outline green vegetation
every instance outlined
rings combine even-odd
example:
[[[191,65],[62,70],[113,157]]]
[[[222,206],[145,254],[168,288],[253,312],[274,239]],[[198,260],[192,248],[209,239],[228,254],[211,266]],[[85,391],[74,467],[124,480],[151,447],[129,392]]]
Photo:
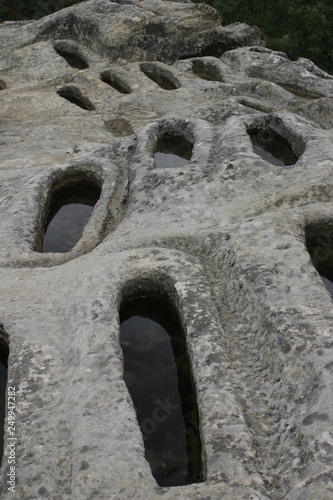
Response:
[[[305,57],[310,59],[317,65],[329,73],[333,73],[333,0],[209,0],[204,1],[213,7],[221,13],[223,25],[239,21],[258,26],[264,35],[269,48],[285,52],[289,58],[294,60],[300,57]],[[201,0],[194,0],[198,3]]]
[[[80,2],[81,0],[0,0],[0,22],[8,20],[18,20],[37,19],[55,12],[61,9]]]
[[[257,26],[263,33],[270,48],[286,52],[290,59],[296,59],[300,57],[305,57],[310,59],[321,68],[333,74],[333,0],[206,0],[206,2],[218,10],[221,14],[224,25],[238,21]],[[36,19],[79,2],[83,0],[0,0],[0,21],[26,19]],[[195,0],[198,4],[201,0]]]

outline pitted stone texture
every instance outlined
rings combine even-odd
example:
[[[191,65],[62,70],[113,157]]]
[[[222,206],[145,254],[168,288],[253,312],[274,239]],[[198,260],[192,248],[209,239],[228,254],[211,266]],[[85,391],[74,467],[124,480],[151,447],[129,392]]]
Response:
[[[113,3],[106,0],[90,0],[35,22],[1,24],[0,87],[1,117],[0,180],[0,321],[10,341],[9,382],[17,387],[17,497],[23,500],[42,497],[61,499],[94,498],[121,500],[130,498],[259,499],[331,498],[332,491],[332,301],[311,263],[305,244],[305,228],[318,224],[333,235],[332,179],[333,167],[332,101],[333,78],[306,60],[291,61],[283,54],[264,48],[259,30],[239,24],[223,27],[217,13],[209,6],[152,0]],[[158,488],[145,459],[143,441],[129,394],[124,383],[118,312],[122,293],[129,287],[142,288],[143,284],[166,290],[175,303],[184,322],[200,412],[206,482],[182,487]],[[35,252],[52,181],[67,172],[96,176],[102,184],[102,195],[78,245],[65,255]],[[268,128],[288,140],[298,160],[288,167],[270,165],[254,152],[248,130]],[[173,169],[155,168],[154,149],[163,132],[183,135],[193,143],[193,156],[187,165]],[[142,72],[141,62],[149,60],[149,69],[178,82],[176,90],[164,90]],[[56,43],[81,55],[90,67],[81,70],[71,67],[55,49]],[[57,92],[68,87],[92,104],[90,112],[61,97]],[[122,94],[103,81],[101,75],[113,73],[130,93]],[[6,454],[1,469],[3,498],[13,498],[6,485]]]

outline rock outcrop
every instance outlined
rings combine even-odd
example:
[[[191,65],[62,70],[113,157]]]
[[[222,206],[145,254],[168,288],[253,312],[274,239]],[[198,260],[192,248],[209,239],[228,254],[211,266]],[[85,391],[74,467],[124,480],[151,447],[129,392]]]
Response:
[[[305,240],[317,235],[332,247],[333,79],[307,59],[289,60],[285,54],[267,49],[260,31],[239,23],[224,27],[216,11],[207,5],[156,0],[89,0],[36,21],[0,24],[1,161],[0,166],[0,317],[2,342],[9,343],[8,386],[16,388],[15,498],[89,499],[222,498],[308,499],[333,497],[332,436],[332,300],[311,262]],[[141,288],[143,283],[174,295],[187,331],[187,343],[194,374],[200,416],[205,482],[164,489],[157,485],[145,460],[143,439],[124,380],[119,335],[119,306],[126,288]],[[41,253],[41,244],[46,214],[54,187],[76,177],[101,186],[101,196],[78,244],[67,253]],[[157,169],[154,157],[157,145],[164,135],[186,139],[194,147],[190,161],[181,167]],[[274,165],[257,154],[276,138],[290,151],[291,160]],[[6,432],[1,472],[3,498],[14,498],[8,483],[9,436]]]

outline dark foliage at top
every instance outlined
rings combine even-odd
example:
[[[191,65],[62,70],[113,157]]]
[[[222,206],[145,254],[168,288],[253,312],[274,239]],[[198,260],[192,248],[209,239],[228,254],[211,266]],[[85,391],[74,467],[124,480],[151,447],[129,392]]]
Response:
[[[53,13],[59,10],[80,2],[81,0],[0,0],[0,21],[12,20],[16,21],[21,20],[37,19]]]
[[[204,1],[219,11],[224,25],[238,21],[257,26],[263,32],[269,48],[285,52],[291,60],[300,57],[309,58],[317,65],[329,73],[333,73],[333,31],[332,27],[333,13],[333,0],[208,0]],[[194,0],[198,3],[201,0]]]
[[[332,27],[333,11],[333,0],[206,0],[206,2],[218,10],[221,14],[224,25],[238,21],[258,26],[266,38],[268,47],[277,50],[283,51],[292,59],[303,57],[309,58],[320,67],[333,74],[333,31]],[[37,19],[79,2],[81,0],[0,0],[0,21],[13,20]],[[198,4],[201,0],[195,0]]]

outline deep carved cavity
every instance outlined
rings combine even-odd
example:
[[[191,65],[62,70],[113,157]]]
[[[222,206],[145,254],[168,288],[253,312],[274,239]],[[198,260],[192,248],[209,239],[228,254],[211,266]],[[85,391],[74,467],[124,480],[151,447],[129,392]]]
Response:
[[[295,164],[298,159],[293,149],[287,140],[279,134],[269,127],[264,128],[249,128],[247,132],[251,139],[254,152],[260,156],[266,161],[277,166],[287,166]]]
[[[199,418],[195,392],[192,381],[190,364],[187,355],[185,338],[179,316],[168,299],[148,295],[137,297],[122,303],[120,310],[121,332],[121,343],[124,359],[124,378],[135,407],[145,446],[145,456],[150,465],[154,478],[160,486],[178,486],[202,481],[201,450],[201,442],[199,432]]]
[[[156,83],[160,87],[165,90],[175,90],[180,87],[180,85],[176,78],[173,76],[171,72],[158,66],[153,63],[141,63],[140,66],[141,71],[150,79]]]
[[[175,133],[164,133],[158,140],[156,145],[155,160],[155,166],[158,168],[174,168],[183,166],[191,160],[193,148],[193,144],[184,137]]]
[[[90,101],[88,98],[83,96],[81,92],[77,87],[71,86],[67,86],[57,91],[57,92],[59,96],[76,105],[85,110],[86,110],[90,111],[95,109],[95,107]]]
[[[83,230],[87,223],[101,194],[101,186],[96,182],[79,177],[67,179],[59,185],[52,189],[44,224],[42,250],[43,253],[54,252],[66,253],[72,250],[81,237]]]
[[[109,70],[105,71],[103,71],[100,76],[102,81],[110,86],[116,90],[120,93],[124,94],[128,94],[132,92],[132,91],[129,86],[124,83],[118,75],[117,75],[113,72]]]
[[[333,239],[330,233],[324,227],[322,231],[318,228],[316,233],[316,229],[310,226],[306,230],[306,246],[311,258],[312,263],[318,272],[325,286],[333,298]]]
[[[70,66],[77,69],[86,69],[90,67],[84,58],[79,52],[76,47],[66,44],[65,45],[60,42],[54,46],[55,51],[62,57],[63,57]]]

